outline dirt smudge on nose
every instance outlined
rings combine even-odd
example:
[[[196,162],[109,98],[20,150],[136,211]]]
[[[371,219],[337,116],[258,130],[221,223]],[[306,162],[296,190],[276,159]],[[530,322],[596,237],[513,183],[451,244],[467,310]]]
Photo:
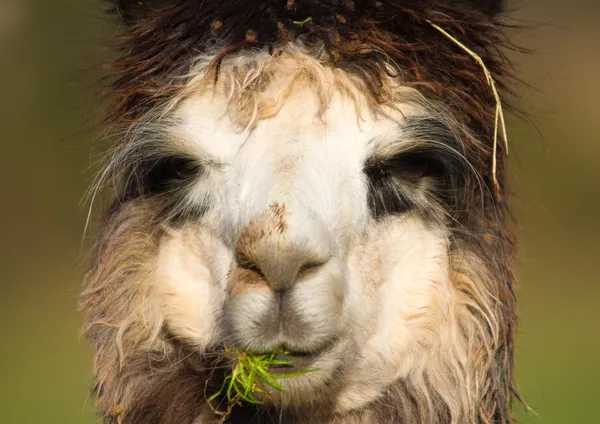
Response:
[[[273,213],[274,229],[282,235],[287,229],[287,223],[285,219],[286,208],[285,204],[281,204],[274,202],[269,206],[269,210]]]
[[[285,218],[286,212],[286,205],[282,203],[273,202],[259,218],[251,220],[242,230],[238,238],[236,249],[236,253],[248,256],[248,251],[252,251],[254,246],[263,239],[270,236],[284,233],[288,230],[288,225]]]

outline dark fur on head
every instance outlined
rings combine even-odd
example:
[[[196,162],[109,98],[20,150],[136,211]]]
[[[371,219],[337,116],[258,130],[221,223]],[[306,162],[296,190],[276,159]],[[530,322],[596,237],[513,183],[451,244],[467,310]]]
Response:
[[[159,9],[171,4],[176,3],[176,0],[146,0],[142,1],[134,0],[113,0],[115,4],[116,8],[123,17],[130,22],[138,19],[150,11]],[[454,2],[446,1],[430,1],[429,7],[434,8],[440,3],[452,3],[459,4],[464,7],[482,11],[489,14],[496,14],[501,12],[504,7],[504,0],[455,0]]]
[[[309,45],[323,43],[330,56],[332,64],[361,77],[375,98],[382,100],[382,79],[389,71],[390,63],[406,85],[415,87],[428,97],[452,105],[456,119],[464,125],[465,132],[487,142],[474,142],[469,145],[476,160],[474,164],[491,191],[498,191],[492,182],[492,140],[494,132],[495,100],[480,66],[472,57],[430,25],[429,20],[450,32],[481,57],[501,88],[506,88],[502,82],[508,71],[501,48],[510,46],[494,16],[502,7],[503,1],[432,1],[410,0],[364,1],[344,0],[319,1],[311,0],[260,2],[247,0],[225,1],[138,1],[119,0],[116,6],[128,23],[121,46],[123,54],[116,62],[112,74],[113,82],[110,94],[119,98],[112,115],[113,121],[135,123],[149,111],[172,98],[181,90],[180,77],[188,72],[191,60],[200,52],[214,50],[216,45],[224,45],[215,62],[215,69],[226,55],[245,49],[266,47],[275,49],[284,42],[297,39]],[[502,192],[504,151],[500,145],[498,179]]]
[[[493,359],[485,378],[486,388],[476,422],[483,424],[510,424],[510,401],[513,394],[513,334],[516,323],[516,308],[513,287],[513,259],[515,243],[504,219],[508,209],[505,176],[506,150],[498,143],[498,188],[494,186],[492,170],[495,100],[480,65],[465,51],[430,25],[430,21],[442,27],[480,56],[502,89],[511,72],[501,49],[509,45],[497,15],[503,9],[503,0],[288,0],[268,1],[246,0],[114,0],[114,6],[125,21],[120,46],[121,55],[113,64],[109,94],[117,99],[108,121],[113,124],[136,126],[147,114],[177,96],[193,60],[199,53],[214,52],[213,72],[217,79],[221,61],[230,54],[253,48],[277,49],[285,42],[297,40],[308,46],[324,45],[331,64],[361,78],[375,102],[386,103],[383,81],[392,71],[405,85],[415,88],[434,103],[448,105],[465,139],[464,155],[483,178],[484,188],[465,187],[452,202],[458,225],[454,228],[455,244],[485,260],[492,279],[484,283],[497,299],[494,309],[501,326]],[[88,313],[86,332],[97,348],[96,371],[99,408],[108,422],[131,424],[190,424],[219,422],[203,402],[208,359],[200,357],[156,329],[164,343],[164,352],[155,352],[149,360],[147,350],[130,357],[119,368],[119,355],[112,342],[116,338],[128,338],[107,320],[126,321],[132,312],[127,301],[138,295],[123,288],[121,279],[143,274],[144,257],[131,254],[151,255],[160,235],[160,225],[148,218],[154,216],[153,204],[137,205],[136,200],[112,210],[109,222],[97,243],[83,306]],[[376,422],[396,424],[423,422],[411,387],[396,386],[372,408],[345,419],[338,424]],[[228,423],[275,423],[284,413],[265,407],[260,413],[253,409],[236,409]],[[285,424],[308,424],[302,414],[293,410]],[[430,423],[447,424],[450,418],[442,406]],[[324,419],[337,424],[336,418],[323,408]],[[125,399],[131,407],[125,414],[118,407]],[[476,279],[470,274],[456,278]]]

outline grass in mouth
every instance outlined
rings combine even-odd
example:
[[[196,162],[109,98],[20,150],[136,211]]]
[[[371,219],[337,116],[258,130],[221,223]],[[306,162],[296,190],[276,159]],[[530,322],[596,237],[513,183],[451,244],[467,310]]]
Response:
[[[231,373],[226,376],[220,389],[215,393],[207,398],[207,402],[217,414],[227,417],[235,405],[242,405],[244,402],[257,405],[263,404],[265,402],[256,398],[260,395],[269,398],[269,390],[275,390],[280,392],[284,390],[278,380],[294,378],[316,371],[316,369],[309,369],[291,373],[274,375],[269,372],[271,366],[293,366],[293,362],[289,360],[277,359],[281,355],[289,355],[289,352],[281,351],[276,351],[264,354],[255,354],[238,350],[230,347],[225,347],[225,356],[232,361]],[[228,400],[228,408],[224,413],[212,404],[224,396]]]

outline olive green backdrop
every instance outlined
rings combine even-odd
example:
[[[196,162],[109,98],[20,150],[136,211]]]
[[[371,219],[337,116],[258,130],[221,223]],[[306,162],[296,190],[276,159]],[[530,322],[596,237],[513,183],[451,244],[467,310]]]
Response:
[[[96,422],[87,389],[90,385],[91,348],[78,338],[80,319],[75,309],[84,260],[79,251],[86,212],[79,204],[96,167],[90,147],[97,134],[86,128],[96,117],[94,93],[112,30],[108,17],[99,12],[99,0],[0,0],[0,383],[0,422],[10,424],[83,424]],[[514,55],[522,78],[540,90],[521,89],[525,101],[522,107],[532,112],[540,130],[516,119],[510,122],[511,163],[515,189],[516,230],[522,239],[519,260],[520,287],[519,292],[521,323],[517,347],[517,376],[523,394],[540,417],[516,408],[521,422],[547,424],[591,424],[600,422],[596,409],[600,377],[600,247],[600,46],[600,11],[585,0],[560,1],[522,0],[510,4],[522,24],[546,24],[513,33],[521,45],[537,49],[534,55]]]

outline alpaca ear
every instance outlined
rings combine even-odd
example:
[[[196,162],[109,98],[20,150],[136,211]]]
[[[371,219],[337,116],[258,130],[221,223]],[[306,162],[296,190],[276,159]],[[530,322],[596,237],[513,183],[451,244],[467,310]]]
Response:
[[[143,17],[149,12],[166,6],[171,3],[175,3],[175,0],[111,0],[113,3],[117,12],[126,23],[134,23],[138,20]]]
[[[494,16],[504,11],[505,5],[505,0],[461,0],[458,2],[475,10],[478,10],[487,14],[491,16]]]

